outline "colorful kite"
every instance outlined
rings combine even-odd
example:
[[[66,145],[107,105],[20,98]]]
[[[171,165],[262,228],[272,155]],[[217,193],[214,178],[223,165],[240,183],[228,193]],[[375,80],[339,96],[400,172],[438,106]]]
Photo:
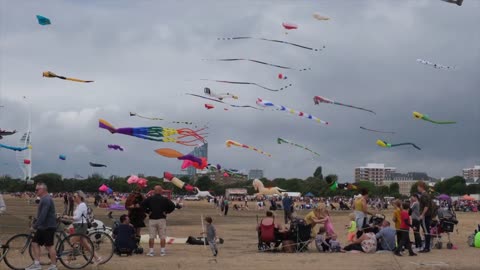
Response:
[[[348,107],[352,108],[369,112],[376,114],[374,111],[367,109],[350,105],[341,103],[321,96],[314,96],[314,98],[313,99],[315,104],[318,105],[321,103],[333,104],[336,105]]]
[[[314,18],[321,21],[325,20],[329,20],[330,18],[323,16],[316,12],[312,15],[313,17]]]
[[[260,106],[265,107],[273,107],[281,111],[285,111],[292,114],[308,119],[313,120],[318,123],[328,125],[329,123],[309,114],[305,113],[280,105],[276,105],[269,101],[258,98],[256,103]]]
[[[156,126],[152,127],[138,127],[134,128],[130,127],[120,128],[116,128],[106,121],[102,119],[99,119],[99,127],[105,129],[109,131],[113,134],[116,133],[131,136],[137,137],[143,139],[161,142],[169,142],[176,143],[188,146],[196,146],[200,142],[205,142],[205,140],[199,132],[207,128],[203,128],[195,131],[191,129],[185,128],[180,129],[166,128]],[[189,139],[187,140],[179,140],[181,139]]]
[[[43,25],[50,25],[51,23],[50,19],[49,19],[45,17],[40,15],[36,15],[36,19],[37,17],[38,24]]]
[[[436,124],[454,124],[457,122],[453,121],[437,121],[433,120],[427,115],[417,112],[414,111],[413,113],[413,117],[416,119],[420,119],[426,121]]]
[[[305,68],[297,69],[290,67],[273,64],[257,60],[252,59],[238,58],[223,58],[221,59],[203,59],[206,61],[221,61],[225,62],[242,61],[246,61],[264,65],[270,66],[283,69],[293,70],[304,71],[311,70],[311,68]]]
[[[4,148],[6,149],[20,152],[28,149],[32,149],[32,146],[31,145],[24,147],[19,147],[9,146],[4,144],[0,144],[0,148]]]
[[[321,49],[315,48],[313,48],[305,46],[298,44],[280,40],[271,39],[252,37],[247,37],[249,36],[245,37],[235,37],[221,38],[217,38],[217,40],[229,40],[227,41],[234,40],[243,40],[248,39],[259,40],[277,43],[285,44],[308,50],[315,51],[320,51],[326,47],[324,45]]]
[[[385,131],[378,130],[372,129],[367,128],[360,126],[361,129],[373,132],[382,133],[391,134],[395,134],[395,132]]]
[[[186,183],[175,177],[170,173],[168,172],[164,172],[164,182],[168,182],[173,184],[179,188],[193,193],[194,187]]]
[[[107,167],[107,165],[97,163],[89,162],[89,165],[92,167]]]
[[[209,96],[213,97],[221,101],[226,98],[238,99],[238,96],[228,93],[214,93],[210,88],[206,87],[205,89],[204,87],[204,93]]]
[[[278,89],[274,89],[266,87],[256,83],[250,82],[243,82],[233,81],[215,80],[205,79],[201,79],[199,80],[207,81],[211,81],[221,83],[235,84],[244,85],[253,85],[269,91],[277,92],[280,91],[287,89],[287,88],[292,86],[292,84],[287,85]]]
[[[318,156],[320,156],[321,155],[314,151],[313,151],[307,147],[305,146],[300,145],[287,140],[281,138],[277,138],[277,142],[278,144],[287,143],[295,146],[306,150]]]
[[[205,99],[216,102],[221,103],[227,105],[231,107],[240,108],[251,108],[259,110],[255,107],[254,106],[246,105],[236,105],[224,102],[225,101],[215,99],[213,98],[205,97],[200,95],[188,93],[185,94],[189,95]],[[212,107],[213,109],[214,107],[214,106],[210,104],[205,104],[205,106],[207,109],[211,109],[212,108],[208,108],[207,105]]]
[[[62,76],[56,75],[55,73],[48,71],[44,72],[43,73],[43,77],[52,78],[57,78],[65,80],[68,80],[76,82],[88,83],[95,82],[93,81],[82,80],[74,78],[70,78]]]
[[[59,157],[59,159],[65,161],[66,160],[66,156],[64,154],[60,154]]]
[[[269,157],[271,157],[271,154],[265,152],[254,147],[249,146],[232,140],[227,140],[226,142],[226,146],[228,147],[235,146],[250,149],[259,153],[265,155]]]
[[[167,148],[160,148],[162,149],[158,149],[154,150],[156,153],[162,156],[169,158],[176,158],[179,160],[183,160],[182,169],[184,169],[191,166],[201,170],[205,169],[208,165],[207,163],[207,159],[204,157],[199,158],[191,154],[184,155],[181,153],[173,149]]]
[[[455,67],[447,66],[442,65],[433,63],[429,61],[421,59],[417,59],[416,61],[423,64],[431,66],[437,69],[442,69],[446,70],[455,69]]]
[[[336,191],[337,189],[348,190],[356,190],[357,188],[357,186],[353,184],[347,183],[338,183],[337,178],[338,177],[334,176],[333,177],[330,175],[326,177],[325,180],[328,185],[330,190],[332,191]]]
[[[1,138],[2,140],[3,136],[7,136],[15,134],[18,131],[14,130],[12,131],[2,130],[0,128],[0,140]]]
[[[421,150],[421,148],[412,143],[407,143],[391,144],[385,141],[381,140],[377,140],[376,144],[381,147],[388,148],[400,146],[406,145],[410,145],[417,149],[417,150]]]
[[[107,145],[108,148],[114,150],[124,151],[124,148],[119,145],[114,144],[111,144]]]

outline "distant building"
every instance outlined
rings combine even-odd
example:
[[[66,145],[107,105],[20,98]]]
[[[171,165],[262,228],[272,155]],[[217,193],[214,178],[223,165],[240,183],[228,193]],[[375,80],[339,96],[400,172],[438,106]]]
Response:
[[[410,195],[410,191],[412,186],[417,182],[421,180],[428,183],[433,182],[437,180],[428,176],[427,173],[421,172],[409,172],[405,174],[403,173],[391,173],[383,182],[384,186],[389,186],[393,183],[399,183],[399,193],[403,195]]]
[[[475,165],[474,167],[470,168],[466,168],[462,170],[463,174],[463,178],[467,179],[472,179],[476,180],[480,178],[480,165]]]
[[[194,182],[195,182],[200,178],[204,176],[209,176],[210,180],[216,182],[220,185],[226,185],[233,184],[233,183],[246,181],[248,180],[248,176],[243,174],[238,173],[236,174],[228,174],[228,176],[225,176],[223,172],[217,172],[208,171],[204,172],[200,172],[195,174],[193,178]]]
[[[260,179],[264,177],[264,175],[263,170],[259,169],[251,169],[248,174],[248,178],[249,180],[256,179]]]
[[[368,181],[373,183],[377,186],[381,186],[386,178],[391,177],[389,176],[397,170],[393,167],[387,167],[383,164],[373,163],[369,163],[363,167],[359,167],[355,168],[355,182],[364,181]]]
[[[206,143],[198,147],[195,147],[193,151],[188,154],[191,154],[195,156],[200,158],[203,157],[208,159],[208,143]],[[187,170],[187,172],[188,176],[192,177],[195,176],[196,172],[196,168],[192,167],[188,167]]]

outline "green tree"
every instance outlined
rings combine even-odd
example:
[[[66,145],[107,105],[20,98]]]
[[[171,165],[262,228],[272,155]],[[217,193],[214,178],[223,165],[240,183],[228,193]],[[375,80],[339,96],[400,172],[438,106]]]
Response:
[[[399,194],[400,192],[400,187],[398,183],[391,183],[389,187],[389,193],[392,194]]]
[[[323,179],[322,168],[320,165],[319,167],[317,167],[313,175],[313,177],[314,177],[321,180]]]
[[[203,176],[199,178],[198,179],[196,183],[196,187],[203,191],[210,190],[212,188],[213,184],[213,183],[209,177],[207,176]]]

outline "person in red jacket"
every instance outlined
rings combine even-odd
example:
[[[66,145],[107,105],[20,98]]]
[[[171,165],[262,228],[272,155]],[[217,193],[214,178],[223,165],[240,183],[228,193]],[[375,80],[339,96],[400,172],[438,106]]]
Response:
[[[410,227],[412,227],[410,217],[408,211],[410,207],[410,206],[409,202],[404,202],[402,205],[402,209],[400,213],[401,224],[400,225],[400,233],[396,235],[400,237],[398,246],[394,253],[394,254],[398,256],[402,256],[400,252],[404,246],[409,252],[409,256],[416,256],[417,254],[413,252],[410,241],[409,234]]]

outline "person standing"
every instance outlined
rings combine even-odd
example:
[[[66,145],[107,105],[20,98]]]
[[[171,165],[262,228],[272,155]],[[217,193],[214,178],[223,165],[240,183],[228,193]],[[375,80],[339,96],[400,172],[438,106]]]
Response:
[[[354,202],[354,207],[355,221],[357,225],[357,238],[359,238],[364,229],[367,225],[367,215],[369,214],[368,210],[368,206],[367,202],[368,198],[368,190],[364,188],[362,189],[361,190],[361,196],[355,199]]]
[[[135,228],[136,234],[137,239],[139,240],[141,236],[141,228],[147,227],[144,222],[146,217],[145,210],[141,206],[142,201],[143,203],[144,198],[142,194],[138,191],[134,191],[128,196],[126,200],[125,205],[128,211],[128,215],[130,222],[133,226]]]
[[[224,216],[227,216],[229,208],[229,202],[227,198],[225,198],[224,203]]]
[[[73,216],[74,208],[74,199],[73,194],[70,193],[68,196],[68,211],[67,216]]]
[[[68,206],[69,200],[68,202],[68,197],[67,193],[64,193],[63,198],[64,199],[63,204],[64,208],[62,216],[63,215],[67,215],[68,211]]]
[[[149,251],[146,255],[151,257],[155,256],[154,253],[154,241],[157,235],[159,236],[160,240],[161,249],[160,250],[160,256],[165,256],[166,254],[165,248],[166,242],[166,229],[167,225],[166,220],[167,214],[172,213],[175,209],[175,204],[170,200],[162,196],[162,192],[163,190],[161,186],[158,185],[154,187],[154,195],[147,198],[141,203],[141,205],[145,212],[149,214]]]
[[[284,193],[284,197],[282,200],[282,205],[284,212],[284,221],[286,225],[291,218],[293,206],[293,202],[291,198],[289,197],[287,193]]]
[[[217,239],[217,235],[215,226],[213,224],[213,219],[210,217],[208,216],[204,219],[207,224],[206,225],[206,232],[203,232],[203,234],[206,234],[206,240],[207,240],[212,252],[215,257],[218,255],[218,251],[216,243]]]
[[[410,207],[409,203],[405,201],[402,205],[402,207],[400,215],[401,222],[400,229],[400,240],[398,245],[394,253],[397,256],[402,256],[401,252],[403,248],[407,249],[409,253],[409,256],[417,256],[417,254],[413,252],[409,236],[409,230],[411,225],[410,218],[408,211]]]
[[[40,246],[45,246],[48,252],[52,262],[48,270],[57,270],[56,263],[57,255],[54,246],[54,237],[57,225],[56,220],[56,214],[54,202],[48,193],[47,186],[42,183],[37,183],[35,191],[40,200],[38,207],[36,220],[32,227],[35,231],[31,245],[32,245],[32,251],[34,260],[34,264],[24,269],[29,270],[41,270],[42,268],[39,261],[40,259]]]
[[[421,226],[423,231],[425,235],[425,244],[424,249],[418,252],[422,253],[426,253],[430,252],[430,242],[431,240],[430,229],[432,218],[432,201],[430,196],[427,191],[427,186],[425,182],[419,181],[417,184],[417,190],[421,193],[419,205],[420,209],[420,214]]]
[[[415,246],[417,249],[421,249],[422,245],[422,241],[420,235],[420,226],[421,222],[420,217],[420,208],[418,200],[418,195],[415,194],[415,195],[411,197],[411,204],[412,202],[410,209],[412,222],[412,226],[414,234]]]
[[[4,195],[0,194],[0,214],[3,214],[6,210],[6,205],[4,201],[3,196]]]

